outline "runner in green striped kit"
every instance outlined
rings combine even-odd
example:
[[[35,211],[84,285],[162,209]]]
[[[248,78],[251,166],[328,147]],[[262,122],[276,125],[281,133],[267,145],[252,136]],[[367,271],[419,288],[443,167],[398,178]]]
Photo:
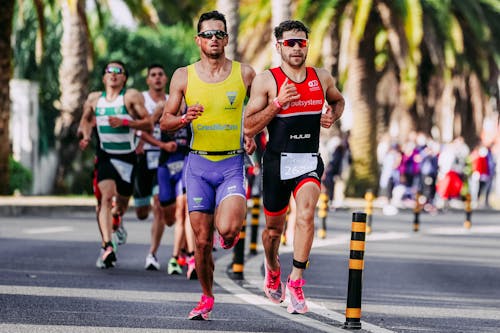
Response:
[[[116,242],[112,242],[113,216],[122,216],[127,209],[129,200],[133,190],[133,177],[136,160],[135,149],[137,140],[135,134],[135,130],[152,131],[152,125],[149,114],[145,107],[143,94],[134,89],[125,89],[127,78],[127,72],[124,64],[120,61],[111,61],[103,68],[103,77],[104,91],[97,91],[90,93],[83,107],[83,113],[78,132],[81,149],[86,149],[90,141],[93,126],[96,126],[99,144],[96,149],[97,163],[96,167],[98,189],[101,194],[101,201],[97,208],[98,224],[102,239],[102,247],[96,263],[96,267],[103,268],[115,267],[116,259]]]

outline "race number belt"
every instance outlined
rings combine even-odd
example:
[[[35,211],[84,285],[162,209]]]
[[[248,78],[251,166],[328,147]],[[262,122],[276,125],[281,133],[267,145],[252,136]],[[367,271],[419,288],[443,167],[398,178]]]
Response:
[[[196,150],[190,149],[190,152],[194,154],[201,155],[235,155],[242,154],[244,153],[244,149],[240,149],[242,148],[236,150],[218,151],[208,151]]]

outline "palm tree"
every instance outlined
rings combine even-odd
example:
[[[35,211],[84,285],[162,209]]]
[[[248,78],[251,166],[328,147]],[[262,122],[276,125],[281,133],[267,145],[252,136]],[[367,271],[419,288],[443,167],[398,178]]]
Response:
[[[240,43],[240,52],[244,61],[250,63],[258,73],[262,71],[270,66],[272,55],[275,52],[273,47],[274,43],[272,35],[272,28],[270,22],[272,17],[271,4],[269,0],[261,0],[257,2],[253,1],[241,1],[240,8],[241,21],[239,37],[245,43]]]
[[[72,162],[79,152],[77,139],[75,137],[77,126],[77,121],[81,116],[82,106],[88,93],[88,83],[89,77],[87,59],[89,59],[89,37],[86,18],[84,10],[85,0],[79,0],[74,2],[64,1],[61,2],[63,33],[61,40],[61,49],[62,61],[59,70],[59,80],[61,89],[60,104],[60,115],[56,122],[55,134],[57,139],[56,148],[59,158],[54,187],[56,193],[60,192],[65,193],[66,189],[65,177],[68,169],[68,164]]]
[[[239,0],[217,0],[217,5],[218,11],[224,14],[226,18],[227,24],[227,31],[229,35],[229,39],[228,44],[226,48],[226,56],[231,59],[240,61],[240,55],[238,51],[238,30],[240,25],[239,4]]]
[[[2,5],[2,9],[0,12],[0,185],[0,194],[7,194],[9,189],[5,184],[9,184],[9,156],[11,152],[10,148],[9,131],[10,105],[10,93],[9,84],[12,73],[11,64],[12,52],[11,41],[12,23],[14,11],[14,0],[5,0]]]
[[[425,12],[423,59],[431,65],[434,71],[420,69],[425,79],[421,81],[420,99],[427,102],[421,109],[431,110],[428,114],[435,110],[436,114],[435,121],[441,130],[441,140],[448,141],[459,135],[464,137],[469,146],[473,146],[479,138],[484,118],[493,112],[493,108],[488,102],[489,96],[493,96],[498,102],[498,85],[497,80],[499,71],[498,60],[500,38],[498,35],[500,31],[500,3],[488,1],[462,1],[457,0],[442,2],[424,2],[423,8]]]
[[[216,0],[207,0],[203,1],[197,0],[170,1],[158,0],[152,0],[152,4],[158,13],[158,17],[160,22],[166,25],[174,25],[179,23],[188,24],[193,24],[196,16],[201,10],[210,10],[207,8],[215,8],[213,7],[222,8],[215,4]],[[136,11],[130,6],[131,11]]]
[[[350,146],[352,158],[352,167],[349,182],[349,195],[361,196],[369,189],[375,189],[377,180],[376,139],[376,100],[375,89],[377,81],[377,74],[373,60],[376,54],[375,49],[375,38],[378,22],[373,9],[367,2],[356,8],[346,8],[346,13],[353,13],[352,29],[344,32],[349,34],[349,42],[347,47],[348,61],[346,69],[348,73],[348,78],[345,84],[345,93],[353,111],[353,126],[350,132]]]
[[[498,54],[498,35],[500,7],[499,2],[454,0],[440,2],[420,0],[390,1],[385,0],[371,1],[354,1],[353,27],[350,31],[346,90],[354,112],[354,125],[351,135],[351,146],[354,161],[352,178],[353,194],[360,195],[366,189],[376,185],[377,168],[373,160],[375,137],[373,133],[377,123],[373,117],[378,103],[370,94],[380,85],[378,79],[361,89],[359,85],[367,84],[366,80],[377,77],[377,72],[397,74],[397,85],[393,85],[390,91],[398,96],[391,117],[399,117],[399,130],[401,140],[412,130],[423,130],[429,134],[435,121],[434,113],[449,112],[440,118],[442,129],[446,126],[453,131],[447,138],[459,135],[469,139],[470,146],[477,139],[487,107],[485,90],[493,81],[497,97],[498,63],[494,61]],[[370,45],[367,50],[361,48],[371,37],[376,49],[374,54]],[[385,69],[371,72],[373,63]],[[380,56],[385,56],[385,65],[381,65]],[[433,105],[428,103],[433,98],[438,101]],[[371,113],[365,111],[368,107],[372,109]],[[377,30],[375,36],[370,33]],[[357,60],[362,60],[361,67]]]
[[[289,20],[291,17],[291,0],[272,0],[271,3],[272,4],[271,8],[272,12],[271,29],[271,36],[270,40],[275,42],[274,33],[274,27],[278,26],[282,21]],[[281,60],[280,56],[272,46],[272,67],[279,65]]]

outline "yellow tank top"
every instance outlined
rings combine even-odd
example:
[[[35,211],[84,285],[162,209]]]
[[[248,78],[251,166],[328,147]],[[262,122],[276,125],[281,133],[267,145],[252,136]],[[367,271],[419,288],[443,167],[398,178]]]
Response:
[[[241,73],[241,63],[232,60],[232,66],[230,75],[223,81],[215,83],[207,83],[201,80],[198,75],[193,64],[187,67],[188,77],[186,93],[185,99],[188,106],[198,103],[204,107],[203,114],[191,123],[192,136],[190,147],[193,150],[209,152],[220,152],[235,151],[243,148],[243,106],[246,95],[246,88]],[[218,161],[235,155],[233,154],[224,154],[222,155],[203,155],[208,159],[214,161]]]

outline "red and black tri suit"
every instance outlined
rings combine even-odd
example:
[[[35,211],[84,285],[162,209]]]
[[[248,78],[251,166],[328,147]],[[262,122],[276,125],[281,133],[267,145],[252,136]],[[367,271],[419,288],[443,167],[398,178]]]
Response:
[[[306,76],[303,82],[295,82],[288,77],[288,81],[296,86],[300,99],[285,105],[267,126],[269,138],[263,158],[263,202],[266,215],[280,215],[286,212],[291,192],[296,193],[300,186],[307,182],[311,181],[320,186],[320,180],[325,167],[319,155],[320,120],[325,100],[323,88],[314,68],[306,66]],[[280,171],[283,155],[287,153],[300,153],[318,160],[315,168],[293,178],[283,180]],[[270,70],[276,82],[277,91],[276,96],[279,94],[279,90],[287,77],[280,66]],[[304,165],[297,165],[297,169],[302,169]]]

